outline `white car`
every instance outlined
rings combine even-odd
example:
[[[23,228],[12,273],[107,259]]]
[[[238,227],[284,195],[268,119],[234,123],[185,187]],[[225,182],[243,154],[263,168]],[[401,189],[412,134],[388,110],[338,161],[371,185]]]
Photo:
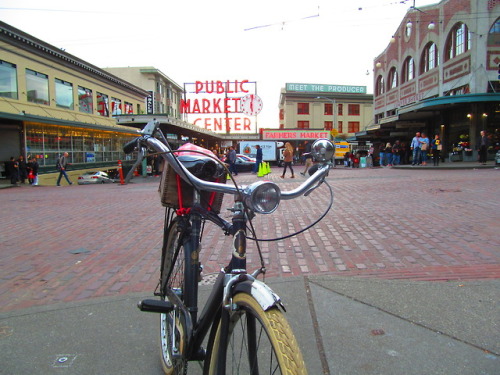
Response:
[[[100,171],[90,171],[92,172],[87,172],[82,175],[78,177],[78,185],[93,184],[97,184],[112,183],[114,182],[113,178],[112,180],[107,173]]]

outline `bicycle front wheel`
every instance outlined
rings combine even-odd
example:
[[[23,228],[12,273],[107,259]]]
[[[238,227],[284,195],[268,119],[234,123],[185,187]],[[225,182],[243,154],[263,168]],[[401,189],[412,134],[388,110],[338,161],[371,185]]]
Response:
[[[166,375],[176,375],[185,374],[187,363],[185,358],[185,354],[187,342],[185,338],[186,334],[184,327],[184,323],[178,311],[174,310],[168,314],[160,313],[160,337],[162,366]],[[161,298],[166,300],[167,291],[174,292],[181,301],[183,301],[184,295],[184,286],[185,258],[181,232],[178,227],[179,223],[178,218],[174,220],[168,229],[166,241],[163,246],[163,250],[161,274]]]
[[[233,311],[229,312],[223,311],[223,314],[228,314],[227,327],[223,327],[225,319],[219,320],[218,326],[213,328],[211,339],[212,345],[209,347],[205,364],[204,373],[210,375],[231,374],[276,374],[305,375],[307,372],[303,358],[294,335],[283,313],[277,308],[272,308],[265,312],[252,296],[245,293],[239,293],[233,297]],[[227,350],[223,350],[224,341],[227,345]],[[227,332],[227,340],[223,337]]]

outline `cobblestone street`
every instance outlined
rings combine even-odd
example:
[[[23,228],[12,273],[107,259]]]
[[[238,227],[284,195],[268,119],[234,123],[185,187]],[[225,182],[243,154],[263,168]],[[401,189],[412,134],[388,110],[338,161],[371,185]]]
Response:
[[[359,277],[430,280],[463,280],[499,278],[500,220],[499,171],[495,169],[467,170],[435,170],[353,169],[335,168],[328,178],[335,192],[334,208],[318,225],[302,234],[280,242],[260,242],[269,277],[328,274]],[[64,186],[27,186],[0,190],[1,213],[0,252],[0,312],[52,303],[154,290],[158,278],[163,212],[157,193],[158,179],[140,179],[128,185]],[[256,217],[254,225],[260,238],[274,238],[292,233],[310,224],[323,213],[329,202],[329,193],[327,187],[322,187],[309,196],[283,202],[275,214]],[[223,236],[215,226],[207,223],[201,257],[207,276],[226,264],[230,256],[227,250],[231,239]],[[264,178],[276,181],[283,191],[294,188],[304,179],[299,173],[303,167],[296,166],[296,179],[280,179],[278,169]],[[250,269],[258,268],[259,256],[252,243],[248,256]],[[235,179],[245,184],[257,179],[256,175],[240,174]],[[222,207],[229,207],[233,198],[226,196]]]

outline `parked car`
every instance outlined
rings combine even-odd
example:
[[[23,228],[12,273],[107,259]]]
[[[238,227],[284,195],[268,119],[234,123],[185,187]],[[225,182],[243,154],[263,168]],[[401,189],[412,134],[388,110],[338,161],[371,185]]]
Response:
[[[114,182],[113,178],[112,180],[107,173],[100,171],[89,171],[91,172],[87,172],[82,175],[78,177],[78,184],[80,185],[91,184],[95,184],[112,183]]]
[[[238,172],[245,172],[252,171],[256,162],[256,159],[242,154],[237,154],[236,161],[236,167]],[[226,158],[223,158],[222,162],[226,162]]]
[[[495,165],[500,165],[500,150],[498,151],[497,152],[495,156]]]

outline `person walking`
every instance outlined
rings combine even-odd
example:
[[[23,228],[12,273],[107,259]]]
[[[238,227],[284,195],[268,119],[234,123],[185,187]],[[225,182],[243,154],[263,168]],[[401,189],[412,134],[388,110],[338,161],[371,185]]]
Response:
[[[431,142],[431,147],[433,162],[433,166],[439,166],[440,152],[442,148],[441,141],[438,134],[436,134],[434,138]]]
[[[386,160],[385,165],[390,166],[392,166],[393,160],[393,153],[392,146],[390,142],[388,142],[386,143],[385,152],[385,158]]]
[[[400,165],[401,163],[401,145],[399,140],[396,140],[395,143],[392,148],[393,160],[393,165]]]
[[[379,148],[379,161],[380,167],[384,167],[385,159],[385,152],[386,146],[382,143]]]
[[[420,159],[421,155],[420,142],[420,132],[416,132],[416,134],[413,138],[410,145],[410,149],[412,150],[412,166],[416,165],[420,165],[421,161]]]
[[[20,183],[25,184],[25,182],[28,177],[28,173],[27,164],[25,160],[23,155],[20,155],[18,159],[18,170]]]
[[[286,142],[285,147],[285,149],[283,153],[284,159],[284,167],[283,174],[280,176],[282,179],[286,177],[285,176],[287,168],[290,168],[291,174],[291,178],[295,178],[294,173],[292,166],[293,158],[293,153],[294,151],[292,145],[288,142]]]
[[[259,146],[261,145],[256,145],[256,162],[254,166],[253,173],[258,173],[259,167],[263,160],[263,152],[261,147]]]
[[[420,143],[421,157],[422,165],[425,166],[427,165],[427,158],[429,147],[429,142],[430,144],[429,138],[427,138],[426,134],[422,132],[421,135],[421,137],[419,141]]]
[[[19,180],[19,167],[18,162],[14,157],[10,157],[10,158],[9,162],[6,162],[6,169],[8,176],[9,174],[10,180],[12,185],[17,185],[17,184]]]
[[[236,160],[237,156],[236,157],[236,152],[233,146],[230,146],[229,152],[228,152],[227,156],[227,160],[229,164],[229,172],[233,175],[238,175],[236,164]]]
[[[73,184],[70,180],[66,172],[67,166],[69,165],[68,158],[69,155],[68,152],[64,152],[62,156],[59,158],[58,163],[58,168],[60,172],[57,181],[57,186],[60,186],[61,178],[64,176],[69,185]]]
[[[489,146],[489,139],[486,133],[483,129],[480,133],[480,137],[477,148],[478,149],[479,157],[479,162],[483,165],[485,165],[487,161],[487,150]]]
[[[301,175],[304,176],[307,172],[309,168],[313,165],[313,160],[311,152],[311,144],[310,142],[306,140],[305,143],[305,149],[303,155],[305,159],[305,168],[303,172],[301,172]]]

